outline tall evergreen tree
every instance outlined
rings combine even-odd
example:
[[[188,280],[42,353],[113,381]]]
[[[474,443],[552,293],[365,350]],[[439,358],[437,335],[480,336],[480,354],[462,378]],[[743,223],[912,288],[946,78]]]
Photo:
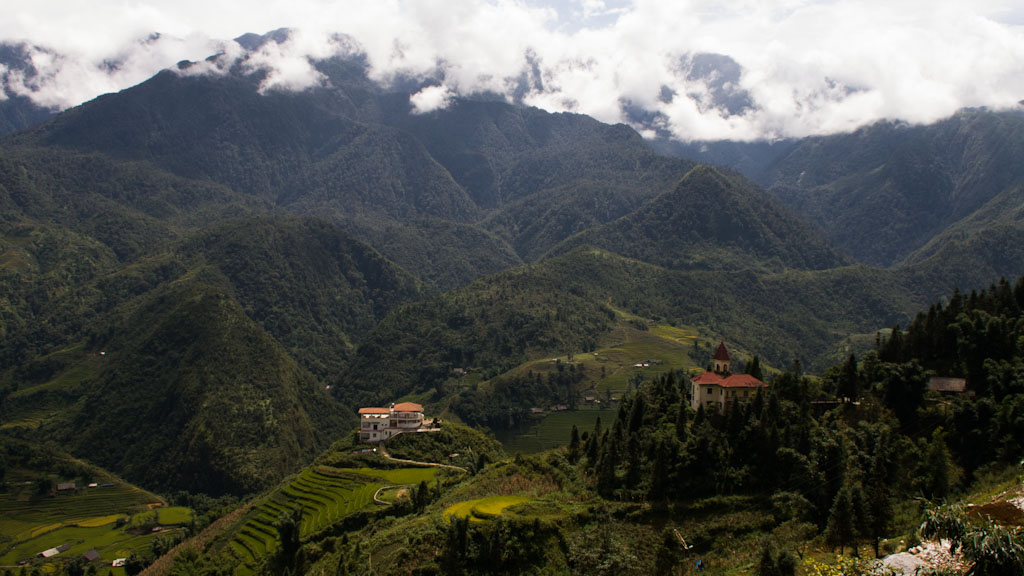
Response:
[[[764,381],[764,375],[762,369],[760,365],[759,357],[755,355],[746,365],[744,369],[744,373],[748,374],[760,380]]]
[[[681,442],[686,442],[688,436],[689,420],[689,407],[685,400],[680,401],[675,424],[676,435],[678,440]]]
[[[853,544],[856,536],[856,514],[850,487],[848,484],[842,487],[837,494],[830,511],[824,534],[825,543],[829,546],[840,548],[840,553],[844,553],[845,547]]]
[[[841,398],[848,398],[852,401],[856,401],[859,397],[861,388],[860,379],[856,358],[852,353],[841,367],[838,377],[837,386],[837,396]]]
[[[577,426],[573,424],[571,431],[567,457],[570,463],[575,464],[579,458],[581,450],[579,432]]]
[[[950,494],[950,456],[944,440],[941,428],[934,430],[925,454],[924,466],[925,492],[930,499],[943,499]]]

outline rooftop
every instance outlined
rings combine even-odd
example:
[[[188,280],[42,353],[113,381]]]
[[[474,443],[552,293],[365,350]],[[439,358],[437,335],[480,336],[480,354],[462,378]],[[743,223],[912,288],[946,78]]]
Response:
[[[713,372],[705,372],[692,379],[692,382],[697,385],[715,385],[726,388],[750,388],[767,387],[767,384],[749,374],[735,374],[725,377],[719,375]]]
[[[731,361],[731,358],[727,349],[724,342],[720,342],[719,346],[716,351],[713,357],[713,360],[726,361]]]

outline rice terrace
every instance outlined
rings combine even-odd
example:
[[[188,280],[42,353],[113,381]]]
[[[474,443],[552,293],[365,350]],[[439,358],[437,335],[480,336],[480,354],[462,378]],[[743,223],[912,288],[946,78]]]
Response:
[[[351,469],[334,468],[326,466],[313,466],[306,469],[293,480],[274,492],[252,510],[245,521],[240,524],[230,543],[232,553],[239,562],[234,574],[253,574],[262,559],[279,548],[280,542],[276,525],[281,517],[290,514],[297,508],[301,510],[300,537],[305,538],[337,523],[347,517],[374,506],[374,496],[380,488],[396,485],[410,486],[435,480],[436,468],[408,468],[381,470],[367,468]]]
[[[0,493],[0,531],[5,537],[0,553],[0,565],[10,566],[52,550],[59,550],[54,556],[79,557],[93,549],[105,563],[150,550],[155,539],[173,537],[192,521],[192,513],[188,508],[170,507],[159,497],[124,482],[93,483],[84,487],[62,485],[62,489],[49,494],[40,494],[35,482],[9,484],[4,493]],[[116,567],[114,574],[124,573]]]

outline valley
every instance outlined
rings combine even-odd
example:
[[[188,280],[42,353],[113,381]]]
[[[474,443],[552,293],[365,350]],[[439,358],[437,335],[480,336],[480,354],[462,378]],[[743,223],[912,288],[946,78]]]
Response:
[[[632,127],[490,98],[460,98],[421,114],[410,103],[432,78],[377,83],[364,60],[350,54],[315,61],[326,82],[301,91],[263,90],[262,77],[245,66],[193,75],[187,62],[123,90],[26,124],[5,120],[0,157],[0,565],[56,572],[153,575],[370,574],[677,574],[700,561],[710,574],[849,574],[867,570],[868,557],[907,551],[928,538],[991,534],[1017,542],[1020,518],[1004,514],[994,524],[953,506],[958,500],[1002,510],[1019,496],[1024,428],[1024,258],[1020,252],[1022,117],[1018,111],[966,110],[926,127],[883,121],[846,134],[704,148],[647,141]],[[399,434],[380,447],[358,442],[358,407],[417,402],[441,422],[431,434]],[[719,409],[692,408],[690,377],[708,370],[719,343],[728,345],[732,374],[747,373],[769,386]],[[247,58],[288,39],[285,31],[238,44]],[[933,376],[961,381],[963,394],[928,387]],[[966,562],[987,562],[985,551],[963,548]]]

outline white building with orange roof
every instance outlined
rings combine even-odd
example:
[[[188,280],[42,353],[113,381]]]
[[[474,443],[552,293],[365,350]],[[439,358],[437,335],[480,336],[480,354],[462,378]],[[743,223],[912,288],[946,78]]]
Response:
[[[423,406],[408,401],[396,404],[392,404],[389,408],[371,407],[360,408],[358,412],[360,417],[360,441],[373,443],[385,441],[399,434],[406,432],[417,432],[434,428],[424,428],[424,421]]]
[[[723,412],[728,404],[732,402],[747,400],[753,397],[759,388],[767,388],[767,384],[749,374],[730,374],[731,358],[725,345],[721,342],[712,359],[712,371],[705,372],[691,379],[691,407],[696,411],[701,405],[707,411]]]

